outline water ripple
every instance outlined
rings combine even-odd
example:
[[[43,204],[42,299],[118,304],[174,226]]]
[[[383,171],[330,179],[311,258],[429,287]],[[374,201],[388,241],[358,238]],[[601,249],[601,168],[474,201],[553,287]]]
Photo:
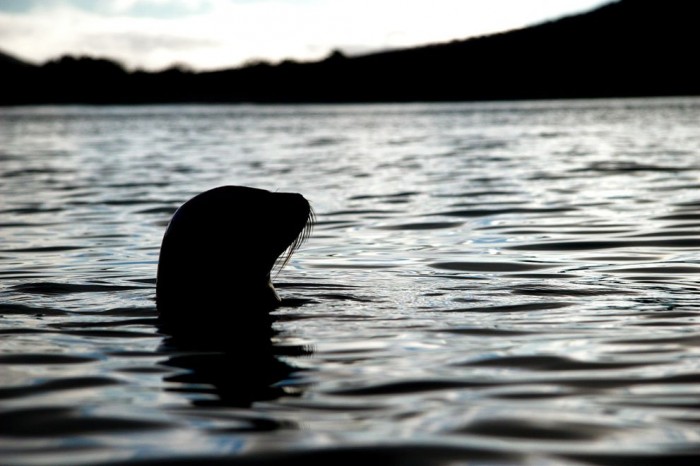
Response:
[[[0,109],[0,336],[0,465],[301,464],[695,464],[700,416],[700,282],[700,228],[698,98],[541,102],[320,106],[254,106],[30,107]],[[158,246],[173,210],[193,194],[221,184],[244,184],[273,190],[301,192],[312,201],[318,220],[313,237],[273,279],[283,301],[266,339],[242,338],[239,329],[222,327],[203,338],[178,338],[160,332],[154,298]],[[243,313],[233,300],[220,311]]]

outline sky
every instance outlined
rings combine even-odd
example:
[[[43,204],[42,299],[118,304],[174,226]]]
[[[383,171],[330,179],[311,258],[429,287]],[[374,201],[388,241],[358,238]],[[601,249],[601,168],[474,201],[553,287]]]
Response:
[[[195,70],[221,69],[261,60],[275,63],[287,58],[301,61],[322,59],[335,49],[351,55],[460,39],[523,27],[563,16],[588,11],[612,0],[0,0],[0,50],[30,62],[41,63],[65,54],[82,55],[115,59],[129,69],[159,70],[175,65],[182,65]]]

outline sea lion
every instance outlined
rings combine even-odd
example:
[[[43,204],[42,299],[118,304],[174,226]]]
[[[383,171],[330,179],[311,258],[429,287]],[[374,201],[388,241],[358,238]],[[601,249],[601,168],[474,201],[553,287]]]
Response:
[[[163,237],[158,266],[156,290],[156,300],[161,322],[171,326],[193,326],[205,320],[210,326],[232,321],[242,323],[265,319],[268,312],[281,304],[269,277],[276,263],[282,268],[310,234],[315,216],[309,203],[301,194],[271,192],[266,190],[240,186],[222,186],[199,194],[182,205],[173,215]]]

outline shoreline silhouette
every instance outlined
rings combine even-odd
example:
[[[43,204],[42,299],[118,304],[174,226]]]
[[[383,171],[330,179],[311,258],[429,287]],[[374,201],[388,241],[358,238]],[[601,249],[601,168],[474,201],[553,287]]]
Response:
[[[0,94],[0,105],[55,104],[256,103],[333,103],[503,100],[700,95],[700,82],[695,79],[693,45],[698,42],[693,4],[676,0],[618,0],[591,11],[516,30],[463,40],[350,57],[336,50],[323,60],[315,62],[284,61],[275,65],[261,61],[238,68],[201,72],[175,67],[159,72],[127,71],[118,63],[107,59],[67,56],[36,67],[0,52],[0,72],[4,82]]]

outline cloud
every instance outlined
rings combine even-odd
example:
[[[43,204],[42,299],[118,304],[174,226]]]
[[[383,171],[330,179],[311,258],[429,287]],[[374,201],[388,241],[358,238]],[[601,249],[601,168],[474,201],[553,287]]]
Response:
[[[177,62],[189,64],[197,69],[210,69],[237,65],[254,58],[276,61],[289,57],[300,60],[319,59],[341,45],[348,52],[402,47],[444,41],[519,27],[560,14],[565,3],[571,11],[606,2],[602,0],[491,0],[487,2],[479,0],[143,0],[48,0],[40,2],[33,0],[25,11],[5,12],[0,8],[0,48],[24,58],[40,62],[66,53],[113,57],[129,67],[163,68]]]
[[[177,17],[206,11],[210,6],[212,0],[78,0],[1,0],[0,5],[0,12],[15,13],[27,13],[49,9],[68,8],[106,15],[122,15],[152,17]]]
[[[131,67],[164,68],[175,62],[184,61],[189,57],[195,57],[200,52],[219,47],[220,43],[205,34],[191,34],[180,21],[167,16],[163,18],[124,15],[79,9],[75,5],[55,2],[33,9],[30,14],[16,14],[0,13],[0,48],[39,63],[66,53],[114,58]],[[134,1],[111,6],[115,11],[137,6]]]

